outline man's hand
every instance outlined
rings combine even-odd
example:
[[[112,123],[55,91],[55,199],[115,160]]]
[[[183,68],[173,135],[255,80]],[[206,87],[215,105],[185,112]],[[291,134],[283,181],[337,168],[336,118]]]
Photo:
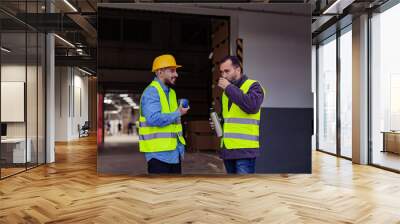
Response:
[[[219,80],[218,85],[220,87],[224,90],[225,90],[225,88],[231,84],[227,79],[221,77]]]
[[[215,130],[215,125],[211,118],[209,118],[209,123],[212,130]],[[218,117],[219,122],[221,123],[222,119],[221,117]]]
[[[187,113],[190,108],[191,107],[184,108],[181,106],[179,106],[178,111],[180,112],[181,116],[182,116],[186,114],[187,114]]]
[[[215,130],[215,126],[214,123],[210,117],[209,119],[209,123],[212,130]]]

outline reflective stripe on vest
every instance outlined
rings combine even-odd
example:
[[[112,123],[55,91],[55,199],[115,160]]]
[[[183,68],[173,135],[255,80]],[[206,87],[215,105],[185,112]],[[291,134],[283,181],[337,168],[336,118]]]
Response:
[[[223,145],[227,149],[255,148],[259,148],[259,134],[260,114],[260,110],[254,114],[248,114],[242,110],[236,104],[232,102],[231,108],[228,110],[229,99],[224,92],[222,99],[222,109],[224,121],[223,130],[224,128],[224,133],[223,138],[221,142],[221,148]],[[249,79],[244,82],[240,88],[245,95],[250,88],[251,85],[258,81]]]
[[[182,135],[182,132],[178,133],[158,133],[142,135],[139,135],[139,139],[142,140],[147,140],[159,138],[175,138],[179,136],[180,135]]]
[[[139,122],[139,127],[150,127],[150,125],[149,125],[145,122]],[[177,121],[174,123],[178,125],[181,124],[181,120],[179,118],[178,121]]]
[[[175,150],[177,146],[177,142],[178,140],[185,145],[185,141],[183,137],[182,130],[182,126],[180,122],[180,117],[176,122],[163,127],[153,126],[149,125],[146,121],[146,118],[142,114],[141,110],[140,108],[139,127],[139,148],[141,152],[158,152]],[[153,81],[149,86],[155,87],[157,90],[159,96],[161,108],[161,113],[170,113],[176,111],[178,107],[175,91],[170,88],[168,99],[163,89],[158,81]]]
[[[248,135],[246,134],[230,133],[225,133],[224,136],[226,138],[233,138],[247,140],[257,141],[259,140],[259,136]]]
[[[243,118],[227,118],[223,120],[225,121],[223,122],[228,123],[245,124],[252,124],[259,125],[259,120]]]

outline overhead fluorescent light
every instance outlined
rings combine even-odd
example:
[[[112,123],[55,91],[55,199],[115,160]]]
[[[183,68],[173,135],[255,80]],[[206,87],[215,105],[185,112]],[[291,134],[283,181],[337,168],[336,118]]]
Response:
[[[78,55],[88,55],[82,50],[84,49],[78,48],[77,47],[76,51]]]
[[[73,48],[75,48],[75,45],[74,45],[70,42],[60,36],[56,34],[54,34],[55,36],[56,37],[68,45]]]
[[[335,9],[341,0],[337,0],[325,10],[324,11],[322,14],[324,14],[331,13],[332,9]]]
[[[78,12],[78,10],[67,0],[63,0],[74,12]]]
[[[93,75],[93,74],[85,70],[78,67],[78,71],[79,70],[84,73],[89,75]]]
[[[123,99],[128,103],[133,103],[133,100],[129,97],[124,97]]]
[[[353,3],[356,0],[337,0],[326,9],[324,11],[322,14],[339,14],[343,13],[343,10]]]
[[[1,51],[3,51],[7,53],[10,53],[12,51],[4,47],[1,47]]]

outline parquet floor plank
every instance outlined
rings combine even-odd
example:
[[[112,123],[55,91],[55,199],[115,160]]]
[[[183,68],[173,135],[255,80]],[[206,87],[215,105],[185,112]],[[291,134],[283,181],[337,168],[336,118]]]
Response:
[[[340,223],[400,223],[400,175],[368,166],[355,165],[348,161],[318,152],[313,152],[313,174],[266,175],[230,176],[202,175],[170,176],[120,176],[100,175],[96,174],[96,144],[95,137],[88,137],[75,142],[56,144],[56,163],[42,166],[0,181],[0,223],[128,223]]]

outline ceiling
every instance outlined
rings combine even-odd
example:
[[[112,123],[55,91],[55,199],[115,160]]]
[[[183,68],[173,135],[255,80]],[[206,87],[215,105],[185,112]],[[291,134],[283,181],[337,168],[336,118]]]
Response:
[[[86,60],[90,60],[92,70],[97,69],[95,64],[97,53],[97,3],[200,3],[230,3],[243,3],[236,7],[240,10],[246,10],[245,3],[267,3],[271,4],[280,3],[291,4],[306,3],[311,4],[313,12],[313,34],[316,36],[337,20],[341,18],[341,15],[322,15],[323,11],[334,3],[336,0],[231,0],[227,1],[221,0],[206,0],[202,1],[198,0],[130,0],[47,0],[47,5],[45,0],[30,1],[12,0],[0,0],[0,20],[2,32],[10,32],[15,34],[9,34],[4,37],[9,46],[13,46],[17,49],[23,49],[16,46],[24,46],[21,39],[16,32],[23,30],[27,27],[33,30],[52,32],[57,34],[62,38],[56,38],[56,54],[62,62],[68,64],[68,59],[65,55],[74,59],[69,62],[74,63]],[[381,5],[388,0],[343,0],[351,6],[345,5],[347,12],[355,13]],[[226,4],[227,7],[231,7],[236,4]],[[61,39],[66,40],[75,46],[72,46]]]

